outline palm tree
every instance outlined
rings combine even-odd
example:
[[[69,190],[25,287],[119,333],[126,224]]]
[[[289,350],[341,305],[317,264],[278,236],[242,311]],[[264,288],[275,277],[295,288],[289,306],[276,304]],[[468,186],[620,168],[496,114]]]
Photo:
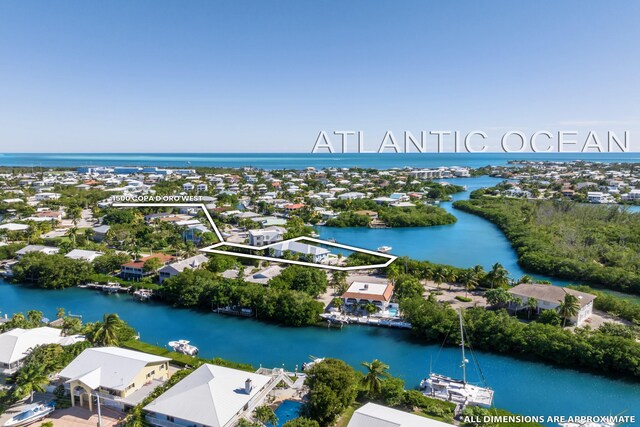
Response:
[[[340,298],[334,298],[332,302],[334,307],[335,307],[341,312],[344,305],[344,301]]]
[[[118,332],[122,324],[121,320],[117,314],[105,314],[103,317],[103,321],[98,323],[97,328],[94,332],[93,339],[94,344],[105,346],[117,346],[119,343],[118,336]]]
[[[263,405],[256,408],[254,412],[256,419],[265,425],[270,424],[274,427],[278,424],[278,418],[274,412],[268,405]]]
[[[367,316],[370,317],[371,315],[372,314],[378,311],[378,307],[375,304],[371,303],[366,303],[363,308],[367,312]]]
[[[577,297],[569,293],[565,293],[564,299],[558,307],[558,313],[563,319],[563,328],[566,324],[567,320],[568,320],[578,314],[580,310],[580,305]]]
[[[370,363],[366,362],[362,362],[362,366],[367,367],[367,373],[362,379],[363,384],[368,390],[369,395],[373,397],[379,395],[381,392],[382,382],[382,378],[390,377],[388,372],[389,366],[377,359],[375,359]]]
[[[434,271],[433,275],[433,279],[437,285],[438,290],[439,289],[441,284],[446,280],[445,269],[446,268],[439,268]]]
[[[530,319],[531,313],[535,311],[536,310],[538,306],[538,302],[537,299],[533,298],[528,298],[526,305],[527,305],[528,311],[528,319]]]
[[[347,273],[346,271],[332,271],[331,274],[330,284],[334,289],[334,293],[338,294],[340,295],[346,291],[346,285],[347,285],[346,281]]]
[[[44,370],[44,366],[33,364],[28,364],[16,373],[14,395],[19,398],[30,396],[30,401],[33,402],[33,396],[35,392],[46,392],[46,387],[49,383],[49,379]]]
[[[468,292],[476,288],[479,284],[478,277],[473,270],[466,270],[460,278],[461,281],[465,288],[465,296],[467,296]]]
[[[491,286],[492,288],[497,287],[505,286],[509,284],[508,272],[500,263],[495,263],[492,267],[492,269],[489,273]]]

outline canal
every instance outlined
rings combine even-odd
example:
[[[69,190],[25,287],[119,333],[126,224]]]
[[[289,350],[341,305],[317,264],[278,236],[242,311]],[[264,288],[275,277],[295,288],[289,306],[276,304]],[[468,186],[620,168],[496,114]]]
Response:
[[[187,339],[200,348],[202,357],[220,357],[257,366],[294,368],[309,360],[309,356],[340,358],[358,368],[361,362],[377,358],[390,365],[392,374],[402,377],[406,382],[407,388],[415,387],[428,372],[430,366],[439,373],[459,376],[460,355],[458,349],[416,343],[407,331],[373,327],[349,325],[341,330],[321,327],[289,328],[264,323],[250,319],[232,317],[205,312],[173,308],[159,303],[141,303],[126,295],[106,295],[96,291],[75,288],[57,291],[50,291],[0,282],[0,311],[9,315],[33,309],[42,310],[47,317],[54,318],[57,307],[62,307],[74,314],[82,315],[86,322],[100,319],[102,314],[116,312],[140,332],[142,340],[162,346],[172,339]],[[640,394],[640,384],[633,383],[488,353],[477,353],[478,359],[488,383],[495,391],[495,405],[517,413],[542,415],[609,415],[626,411],[626,415],[640,416],[638,401]],[[469,379],[475,382],[479,377],[476,372],[470,372]]]

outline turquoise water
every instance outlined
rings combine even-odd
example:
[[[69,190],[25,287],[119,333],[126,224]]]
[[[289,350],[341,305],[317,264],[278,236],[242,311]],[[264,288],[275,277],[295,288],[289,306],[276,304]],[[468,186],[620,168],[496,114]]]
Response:
[[[63,307],[75,314],[83,315],[85,321],[97,320],[105,313],[117,312],[139,331],[143,340],[162,346],[172,339],[187,339],[200,348],[202,357],[218,356],[231,360],[270,367],[284,367],[291,370],[309,360],[309,355],[341,358],[357,368],[361,362],[377,358],[389,364],[393,374],[403,378],[408,388],[415,387],[428,372],[430,360],[434,369],[444,374],[459,376],[459,351],[453,347],[440,350],[440,345],[426,345],[412,340],[408,331],[351,325],[342,329],[321,327],[291,328],[276,326],[248,319],[174,308],[156,303],[139,303],[127,295],[106,295],[92,290],[70,289],[59,291],[49,291],[0,283],[0,312],[9,314],[30,309],[42,310],[50,318],[55,317],[56,307]],[[626,414],[640,416],[638,401],[640,394],[640,384],[628,382],[487,353],[477,353],[478,358],[490,386],[495,389],[495,405],[518,413],[552,415],[607,415],[629,410]],[[475,382],[478,378],[477,373],[471,372],[468,377]]]
[[[409,153],[363,154],[353,153],[337,154],[287,153],[9,153],[0,155],[0,166],[17,166],[40,167],[66,166],[70,167],[85,166],[124,166],[195,167],[213,166],[218,167],[237,167],[250,166],[267,169],[318,167],[365,167],[383,169],[409,166],[426,168],[442,166],[457,166],[480,167],[488,165],[505,165],[509,160],[518,159],[560,161],[568,161],[578,159],[605,162],[640,162],[640,153],[515,153]]]
[[[285,400],[276,408],[275,413],[278,418],[278,422],[277,427],[282,427],[286,422],[290,420],[298,417],[302,404],[301,402],[290,400]]]
[[[516,254],[508,240],[498,228],[488,221],[477,216],[454,209],[451,202],[446,202],[439,205],[459,219],[455,224],[430,227],[381,229],[317,227],[320,237],[324,239],[334,238],[337,242],[373,250],[381,246],[392,246],[392,255],[405,256],[416,259],[457,266],[463,268],[480,265],[489,270],[494,263],[499,262],[510,272],[512,277],[518,278],[527,273],[518,265]],[[476,178],[460,178],[444,180],[450,183],[467,186],[467,191],[453,195],[455,200],[467,199],[471,191],[479,188],[494,186],[503,179],[486,176]],[[565,281],[554,279],[554,283],[564,285]],[[529,274],[535,277],[552,280],[545,276]]]

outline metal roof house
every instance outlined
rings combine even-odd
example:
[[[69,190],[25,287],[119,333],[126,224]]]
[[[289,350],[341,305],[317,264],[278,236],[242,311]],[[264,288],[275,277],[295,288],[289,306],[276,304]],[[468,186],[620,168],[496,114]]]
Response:
[[[346,427],[451,427],[453,424],[446,423],[395,409],[372,403],[367,403],[355,411],[351,419]]]
[[[147,412],[146,420],[151,426],[164,427],[182,427],[186,426],[209,427],[229,427],[234,426],[247,414],[251,413],[255,407],[261,405],[270,392],[282,379],[282,373],[278,376],[271,376],[254,373],[208,364],[204,364],[143,408]]]
[[[58,374],[68,386],[71,393],[71,400],[72,406],[76,406],[76,396],[81,406],[86,398],[90,410],[93,406],[93,396],[98,394],[103,404],[121,409],[137,405],[157,387],[169,378],[169,363],[170,359],[131,350],[115,347],[87,348]]]

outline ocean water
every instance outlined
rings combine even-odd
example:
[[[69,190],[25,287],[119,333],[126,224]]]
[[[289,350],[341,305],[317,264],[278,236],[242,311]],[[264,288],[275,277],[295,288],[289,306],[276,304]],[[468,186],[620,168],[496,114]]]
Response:
[[[6,153],[0,155],[0,166],[43,167],[112,166],[204,167],[253,167],[267,169],[289,169],[311,167],[321,168],[330,167],[357,167],[383,169],[410,167],[430,168],[441,166],[455,166],[478,167],[489,165],[505,165],[510,160],[558,161],[583,160],[605,162],[640,162],[640,153],[471,153],[394,153],[372,154],[346,153],[342,154],[310,153]]]

